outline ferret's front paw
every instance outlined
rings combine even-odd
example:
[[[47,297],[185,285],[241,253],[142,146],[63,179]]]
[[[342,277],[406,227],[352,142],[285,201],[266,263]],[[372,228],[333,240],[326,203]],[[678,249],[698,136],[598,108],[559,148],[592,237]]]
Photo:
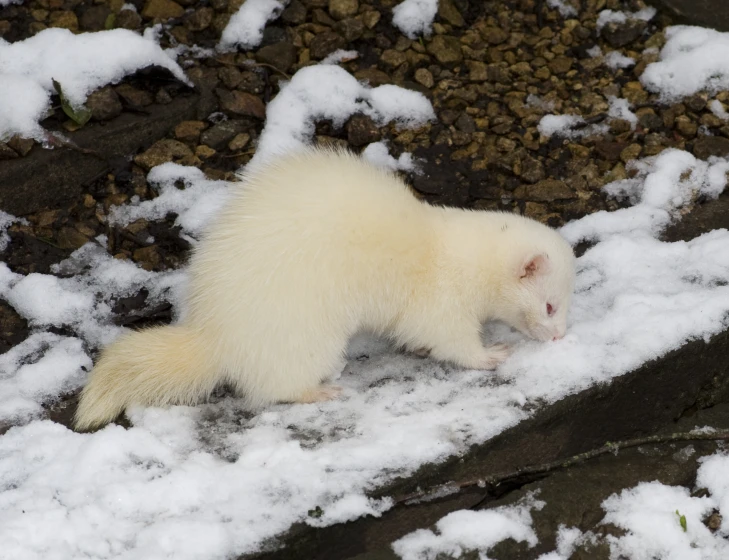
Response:
[[[497,344],[483,349],[482,355],[479,359],[479,364],[477,369],[489,370],[493,370],[508,358],[512,351],[510,347],[504,344]]]
[[[295,402],[302,403],[310,403],[326,401],[335,399],[342,393],[343,389],[342,387],[335,385],[321,385],[315,388],[305,391],[299,398],[295,399]]]

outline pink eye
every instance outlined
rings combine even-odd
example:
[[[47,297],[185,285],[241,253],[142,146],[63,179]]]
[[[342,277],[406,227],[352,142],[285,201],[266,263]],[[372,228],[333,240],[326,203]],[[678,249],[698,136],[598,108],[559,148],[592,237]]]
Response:
[[[552,316],[554,314],[554,310],[553,306],[549,303],[547,303],[546,306],[548,316]]]

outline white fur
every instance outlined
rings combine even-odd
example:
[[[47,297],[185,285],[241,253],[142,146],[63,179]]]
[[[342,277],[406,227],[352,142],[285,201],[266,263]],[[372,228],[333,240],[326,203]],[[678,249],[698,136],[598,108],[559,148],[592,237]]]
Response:
[[[499,318],[538,340],[562,337],[574,280],[574,257],[570,247],[555,231],[535,221],[514,214],[435,207],[419,201],[398,177],[346,152],[308,150],[278,160],[246,176],[226,208],[199,245],[190,264],[190,290],[181,324],[128,334],[105,350],[81,397],[76,426],[87,429],[109,421],[131,404],[193,403],[207,396],[217,383],[227,382],[254,407],[281,401],[311,401],[331,397],[337,390],[324,388],[319,383],[341,370],[348,340],[356,331],[365,329],[390,336],[402,346],[429,349],[431,357],[468,368],[493,369],[509,354],[504,347],[484,348],[479,338],[482,321]],[[546,303],[554,307],[554,316],[547,316]]]

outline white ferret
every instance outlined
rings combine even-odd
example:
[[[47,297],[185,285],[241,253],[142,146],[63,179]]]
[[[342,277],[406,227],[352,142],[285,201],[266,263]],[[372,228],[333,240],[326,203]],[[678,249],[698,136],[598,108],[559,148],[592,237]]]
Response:
[[[396,174],[373,165],[348,152],[311,149],[279,159],[246,175],[219,217],[196,248],[189,267],[189,291],[181,323],[125,334],[104,350],[81,396],[75,420],[78,429],[90,429],[111,421],[130,405],[192,404],[208,396],[217,384],[227,383],[253,407],[276,402],[312,402],[335,397],[340,388],[320,383],[342,370],[348,340],[358,330],[384,334],[410,349],[428,349],[432,358],[475,369],[493,369],[509,355],[506,346],[483,347],[480,336],[482,321],[499,318],[532,338],[547,341],[563,337],[574,281],[574,257],[571,247],[552,228],[515,214],[436,207],[418,200]]]

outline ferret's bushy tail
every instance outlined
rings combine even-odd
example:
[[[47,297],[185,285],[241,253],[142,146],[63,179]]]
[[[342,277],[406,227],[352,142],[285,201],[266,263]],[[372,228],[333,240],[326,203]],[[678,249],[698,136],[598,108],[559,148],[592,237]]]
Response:
[[[89,430],[110,422],[129,406],[134,404],[145,405],[192,404],[211,393],[220,377],[210,350],[196,332],[184,326],[164,326],[133,332],[124,335],[104,350],[87,383],[81,394],[74,421],[76,429]]]

